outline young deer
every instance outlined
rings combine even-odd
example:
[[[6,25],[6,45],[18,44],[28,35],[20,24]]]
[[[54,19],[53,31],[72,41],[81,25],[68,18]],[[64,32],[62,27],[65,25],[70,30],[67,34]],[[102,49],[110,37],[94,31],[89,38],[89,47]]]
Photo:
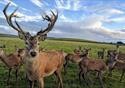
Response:
[[[106,65],[104,61],[103,60],[88,58],[85,54],[82,55],[82,59],[79,64],[80,70],[79,75],[79,79],[81,83],[81,75],[87,84],[88,84],[87,79],[86,81],[87,75],[87,73],[90,71],[96,71],[98,73],[98,77],[100,81],[101,87],[104,88],[104,85],[102,79],[102,73],[105,69],[106,71]]]
[[[78,64],[82,59],[81,56],[81,52],[87,53],[85,54],[88,55],[88,52],[92,49],[88,48],[84,48],[82,52],[81,49],[81,47],[78,48],[80,49],[75,49],[74,52],[74,54],[72,54],[70,53],[65,56],[65,58],[64,71],[65,75],[67,72],[66,70],[69,62],[70,60],[73,64],[74,63]]]
[[[105,53],[105,48],[101,48],[103,49],[97,52],[98,58],[103,59],[104,59]]]
[[[19,68],[22,63],[22,59],[25,53],[26,52],[22,49],[20,49],[14,53],[7,55],[5,54],[4,50],[0,48],[0,59],[9,69],[9,73],[7,83],[8,85],[9,83],[10,74],[13,68],[15,71],[16,81],[18,77],[18,74]]]
[[[47,35],[48,32],[52,30],[58,17],[58,11],[56,16],[52,10],[51,13],[52,13],[51,17],[46,14],[43,17],[43,19],[49,22],[48,27],[44,30],[40,30],[37,34],[33,36],[28,32],[24,32],[16,20],[15,21],[15,25],[13,24],[12,19],[13,17],[16,18],[15,13],[17,9],[9,16],[6,13],[6,11],[10,3],[8,3],[5,7],[3,11],[4,15],[5,15],[7,22],[9,25],[10,26],[17,31],[18,31],[19,37],[19,38],[24,40],[26,48],[25,51],[25,68],[27,76],[30,82],[30,88],[34,88],[34,82],[36,79],[39,83],[39,88],[44,88],[44,77],[46,77],[52,75],[54,73],[58,79],[58,88],[63,88],[63,84],[61,74],[61,69],[63,65],[64,61],[64,53],[61,51],[43,51],[39,52],[39,47],[41,39],[43,42],[46,39]]]
[[[107,64],[109,68],[109,73],[112,77],[112,70],[115,68],[122,70],[122,73],[120,79],[121,82],[125,72],[125,54],[123,53],[119,53],[115,51],[114,52],[110,52],[109,55],[107,62]]]

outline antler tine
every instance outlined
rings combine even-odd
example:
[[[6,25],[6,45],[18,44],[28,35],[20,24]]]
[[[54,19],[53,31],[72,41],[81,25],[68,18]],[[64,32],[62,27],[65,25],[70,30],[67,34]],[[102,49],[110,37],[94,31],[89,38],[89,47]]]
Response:
[[[21,27],[16,20],[16,17],[15,19],[15,23],[22,33],[25,35],[25,34]]]
[[[5,7],[3,10],[3,12],[5,16],[8,23],[9,23],[8,18],[8,14],[7,16],[6,11],[10,3],[10,1]]]
[[[9,2],[5,7],[3,10],[3,12],[7,21],[8,25],[12,27],[14,29],[20,33],[20,32],[24,34],[23,30],[21,28],[17,22],[15,20],[16,25],[15,27],[12,21],[12,17],[16,17],[15,14],[18,9],[17,7],[8,17],[6,10],[7,11],[8,8],[11,2]],[[16,28],[16,26],[17,26],[17,27]]]
[[[55,14],[51,9],[52,16],[50,17],[47,15],[46,14],[44,18],[43,16],[43,19],[49,21],[48,27],[44,30],[40,30],[37,34],[38,35],[44,35],[48,33],[50,31],[51,31],[58,17],[58,11],[56,15]]]
[[[16,8],[12,14],[11,12],[11,16],[10,14],[8,21],[9,19],[9,26],[10,26],[16,30],[16,31],[21,32],[18,28],[16,28],[12,22],[12,17],[14,17],[14,15],[18,8],[17,9]]]

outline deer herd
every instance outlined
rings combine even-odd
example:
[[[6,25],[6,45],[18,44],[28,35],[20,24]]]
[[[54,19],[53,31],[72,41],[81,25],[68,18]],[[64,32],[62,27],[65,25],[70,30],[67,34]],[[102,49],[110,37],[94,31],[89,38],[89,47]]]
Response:
[[[11,70],[15,70],[16,81],[17,79],[18,81],[18,75],[21,65],[25,65],[24,66],[26,77],[26,79],[28,79],[30,86],[28,87],[33,88],[34,88],[34,81],[37,81],[39,85],[39,88],[44,88],[44,81],[45,77],[55,74],[56,77],[58,81],[58,88],[64,88],[63,85],[62,74],[61,76],[62,67],[64,70],[64,75],[66,75],[67,71],[67,67],[70,61],[71,62],[77,64],[79,67],[79,75],[78,75],[80,83],[82,83],[81,78],[82,76],[82,78],[87,85],[89,84],[88,81],[90,80],[88,74],[90,71],[98,73],[97,74],[97,78],[99,78],[100,86],[101,88],[105,88],[103,81],[103,75],[105,71],[108,71],[109,75],[112,75],[112,70],[116,68],[121,70],[122,72],[120,79],[121,82],[125,72],[125,53],[123,53],[119,52],[119,46],[114,50],[108,50],[106,55],[106,49],[104,48],[103,47],[101,51],[100,49],[97,53],[99,59],[95,58],[90,58],[88,54],[90,50],[91,52],[91,48],[85,48],[79,47],[73,51],[75,52],[73,53],[65,53],[65,52],[61,50],[60,51],[54,50],[56,51],[41,50],[39,49],[40,43],[40,42],[45,40],[47,37],[47,33],[51,31],[53,28],[58,18],[58,10],[56,13],[52,11],[50,16],[46,14],[43,17],[44,20],[48,21],[48,27],[43,30],[41,29],[36,35],[32,36],[29,32],[25,32],[21,27],[17,21],[17,15],[14,13],[18,10],[16,9],[9,15],[7,14],[7,10],[10,4],[11,3],[8,3],[3,10],[6,20],[9,26],[18,32],[18,34],[19,38],[23,40],[25,44],[25,48],[23,49],[16,49],[14,53],[7,55],[5,51],[4,52],[5,45],[3,48],[1,45],[0,50],[0,60],[8,67],[9,71],[8,75],[7,84],[9,85],[10,76]],[[104,62],[105,55],[107,58],[106,62],[105,60]],[[15,18],[15,20],[12,19]]]

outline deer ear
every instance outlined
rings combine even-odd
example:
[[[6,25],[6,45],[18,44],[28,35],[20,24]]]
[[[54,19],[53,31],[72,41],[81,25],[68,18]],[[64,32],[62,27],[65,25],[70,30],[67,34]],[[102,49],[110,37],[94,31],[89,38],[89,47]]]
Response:
[[[39,35],[38,38],[39,41],[43,41],[47,38],[47,34],[43,34],[45,35]]]
[[[22,33],[18,32],[18,35],[20,39],[25,40],[25,37]]]

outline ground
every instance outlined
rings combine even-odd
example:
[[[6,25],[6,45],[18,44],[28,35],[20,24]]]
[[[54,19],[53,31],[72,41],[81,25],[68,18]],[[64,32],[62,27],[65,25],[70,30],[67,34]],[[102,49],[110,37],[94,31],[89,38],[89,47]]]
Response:
[[[85,48],[91,48],[91,50],[89,56],[90,57],[94,58],[93,59],[97,58],[97,51],[101,49],[102,48],[111,49],[115,49],[115,46],[110,44],[101,44],[97,43],[79,42],[67,41],[51,40],[47,40],[43,42],[41,42],[40,48],[45,48],[49,50],[63,50],[67,53],[72,53],[74,49],[78,47],[79,46],[81,46]],[[7,87],[6,82],[8,74],[8,69],[0,60],[0,88],[27,88],[28,86],[28,84],[26,80],[25,79],[24,69],[23,66],[21,68],[19,74],[19,78],[17,82],[15,80],[14,70],[13,73],[11,75],[10,85],[8,86]],[[62,74],[63,78],[64,88],[88,88],[82,79],[82,84],[79,83],[78,76],[79,69],[77,64],[71,63],[68,66],[67,70],[67,74],[65,76],[62,68]],[[110,77],[106,74],[102,75],[104,76],[104,80],[105,88],[124,88],[125,86],[125,77],[124,77],[122,82],[119,82],[120,74],[121,76],[121,71],[117,70],[115,70],[113,71],[113,75],[114,76]],[[17,38],[9,38],[1,37],[0,40],[0,44],[5,44],[6,46],[5,50],[7,54],[14,52],[14,46],[16,45],[21,48],[24,48],[24,42],[21,40]],[[45,78],[45,88],[56,88],[57,84],[56,82],[56,78],[53,74],[52,76]],[[95,78],[95,73],[90,73],[89,75],[93,83],[92,85],[91,83],[91,88],[100,88],[100,86],[98,81],[99,80]],[[121,46],[119,50],[125,53],[125,46]],[[37,86],[37,82],[35,85]],[[106,57],[105,58],[106,60]]]

